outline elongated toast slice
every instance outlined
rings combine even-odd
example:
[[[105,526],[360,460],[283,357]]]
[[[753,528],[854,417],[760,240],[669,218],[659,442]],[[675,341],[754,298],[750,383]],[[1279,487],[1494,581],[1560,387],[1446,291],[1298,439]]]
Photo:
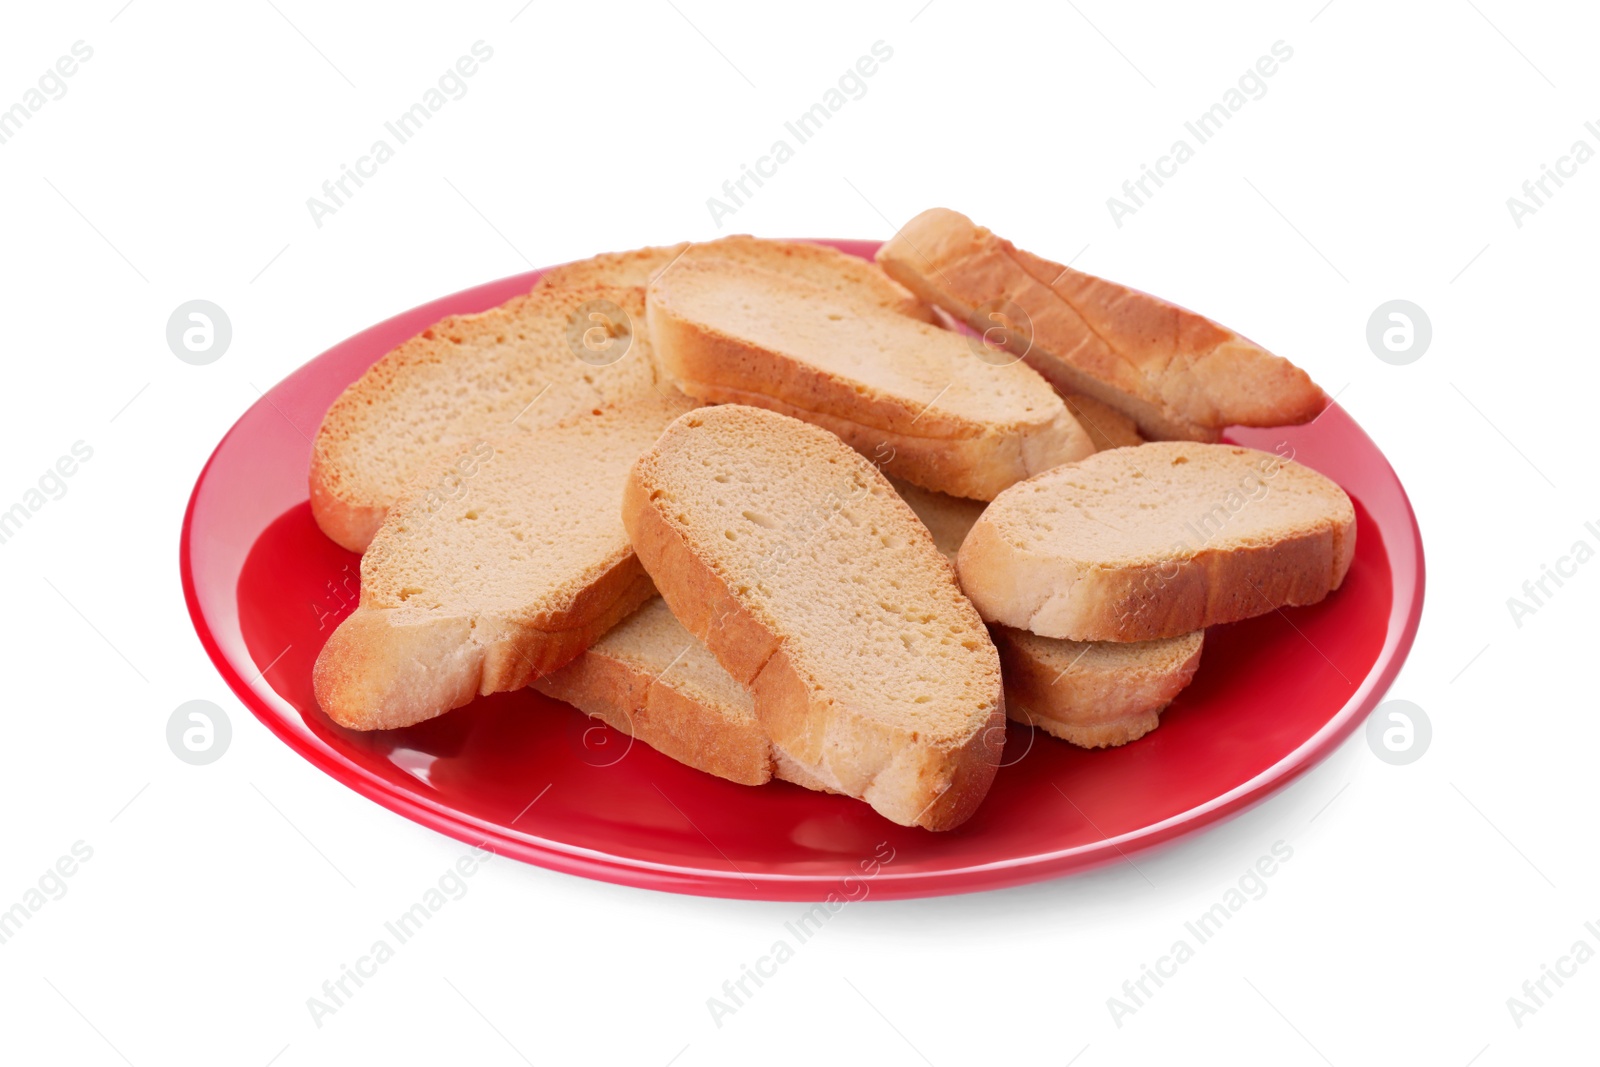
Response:
[[[773,746],[760,724],[750,691],[736,683],[699,641],[680,624],[660,597],[654,597],[565,667],[531,682],[538,691],[569,703],[586,714],[688,766],[741,784],[759,785],[775,778],[820,791],[835,792]]]
[[[364,551],[403,487],[440,449],[481,437],[552,425],[594,408],[658,398],[672,390],[658,387],[644,324],[642,288],[612,287],[544,288],[479,314],[447,318],[386,354],[345,390],[328,411],[315,438],[310,473],[310,496],[314,518],[329,537],[352,551]]]
[[[1355,510],[1344,491],[1325,476],[1283,457],[1238,446],[1162,442],[1106,451],[1015,486],[990,504],[964,541],[957,561],[962,587],[986,620],[1047,636],[1083,641],[1144,641],[1170,637],[1296,605],[1316,603],[1340,586],[1349,568],[1355,545]]]
[[[775,777],[820,790],[826,787],[774,750],[755,713],[754,698],[727,673],[699,640],[686,630],[658,596],[609,632],[566,667],[531,682],[538,691],[571,704],[587,714],[689,766],[743,784],[758,785]],[[961,542],[985,506],[981,502],[955,498],[891,479],[891,483],[930,531],[937,548],[953,563]]]
[[[1029,475],[1089,454],[1094,446],[1046,381],[1015,361],[997,365],[980,358],[969,339],[903,315],[875,311],[803,279],[707,255],[664,272],[650,285],[647,311],[654,352],[663,372],[686,394],[707,402],[755,405],[809,421],[830,430],[891,473],[926,488],[985,500]]]
[[[934,310],[892,279],[876,264],[825,246],[802,241],[759,238],[748,235],[731,235],[714,241],[648,248],[605,254],[547,270],[536,283],[536,287],[610,285],[644,287],[662,271],[709,257],[790,276],[831,291],[841,298],[929,322],[934,321]]]
[[[1046,733],[1084,748],[1124,745],[1156,728],[1161,712],[1192,679],[1198,666],[1204,635],[1203,630],[1164,640],[1128,643],[1071,641],[1044,637],[1003,626],[991,626],[991,636],[1000,654],[1008,718],[1043,729]],[[937,547],[954,563],[964,540],[983,512],[984,505],[896,482],[895,487],[930,531]]]
[[[320,706],[336,723],[356,729],[389,729],[432,718],[482,695],[525,687],[533,677],[562,667],[651,596],[654,589],[635,556],[618,515],[626,473],[633,461],[689,403],[658,398],[576,417],[565,424],[464,442],[425,465],[401,493],[361,561],[360,605],[333,633],[314,664],[314,689]]]
[[[757,716],[778,751],[821,785],[863,800],[893,822],[946,830],[968,819],[990,787],[1003,743],[1003,702],[998,658],[987,632],[925,528],[877,469],[826,431],[785,416],[741,404],[692,411],[674,422],[628,474],[622,514],[640,560],[678,619],[753,696]]]
[[[890,275],[914,293],[980,330],[1000,329],[1009,347],[1062,389],[1087,394],[1129,414],[1148,438],[1215,441],[1228,425],[1267,426],[1304,423],[1326,407],[1326,397],[1302,370],[1212,320],[1137,290],[1084,273],[1021,250],[957,212],[936,207],[917,216],[878,251],[877,260]]]
[[[1159,714],[1190,681],[1199,667],[1204,631],[1148,642],[1079,642],[1042,637],[1025,631],[996,625],[992,630],[1004,671],[1008,717],[1038,727],[1053,736],[1084,748],[1115,747],[1135,740],[1159,726]]]
[[[742,784],[759,785],[774,777],[775,755],[756,715],[753,698],[675,618],[663,600],[657,596],[601,638],[570,664],[531,683],[539,692],[570,703],[587,714],[687,765]]]

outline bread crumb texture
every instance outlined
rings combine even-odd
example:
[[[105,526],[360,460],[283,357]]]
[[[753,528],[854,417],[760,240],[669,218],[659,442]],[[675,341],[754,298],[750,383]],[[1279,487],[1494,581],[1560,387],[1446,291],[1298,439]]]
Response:
[[[696,411],[674,423],[645,461],[656,505],[726,586],[775,634],[820,701],[841,703],[931,740],[954,741],[986,722],[996,703],[999,663],[982,622],[955,585],[944,557],[886,479],[826,432],[766,411],[730,405]]]

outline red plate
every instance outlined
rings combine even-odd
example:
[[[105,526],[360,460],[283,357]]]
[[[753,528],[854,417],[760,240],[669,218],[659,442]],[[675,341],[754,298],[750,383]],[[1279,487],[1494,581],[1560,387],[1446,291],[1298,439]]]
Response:
[[[1425,574],[1420,536],[1407,496],[1381,452],[1338,406],[1305,427],[1232,431],[1228,439],[1270,451],[1287,441],[1297,459],[1336,479],[1356,502],[1357,555],[1342,589],[1325,602],[1211,630],[1196,680],[1164,714],[1159,730],[1132,745],[1107,751],[1083,751],[1011,723],[1004,764],[978,814],[956,831],[939,834],[891,825],[862,803],[777,782],[752,789],[696,772],[531,690],[489,697],[416,727],[382,733],[347,732],[323,716],[311,693],[311,667],[323,643],[358,595],[359,558],[324,539],[310,516],[307,486],[310,440],[333,399],[383,353],[448,314],[478,312],[528,290],[538,271],[463,291],[400,315],[344,341],[286,378],[247,411],[218,445],[196,483],[182,529],[181,567],[186,599],[201,641],[238,697],[289,746],[333,777],[393,811],[458,839],[552,869],[627,885],[716,896],[780,900],[923,896],[996,888],[1037,880],[1121,858],[1243,810],[1310,768],[1354,729],[1385,692],[1410,648],[1421,610]],[[874,242],[834,241],[835,248],[870,258]]]

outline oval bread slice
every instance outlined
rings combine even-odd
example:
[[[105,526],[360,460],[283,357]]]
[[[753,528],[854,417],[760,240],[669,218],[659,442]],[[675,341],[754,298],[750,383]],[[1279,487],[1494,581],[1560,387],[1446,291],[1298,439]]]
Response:
[[[332,634],[316,660],[313,681],[318,702],[333,721],[354,729],[386,729],[410,725],[463,705],[477,696],[521,688],[538,675],[565,665],[653,594],[653,588],[634,554],[617,512],[628,467],[688,403],[659,400],[582,416],[563,425],[462,443],[427,464],[404,490],[361,560],[360,604]]]
[[[312,512],[321,529],[344,548],[364,551],[403,487],[440,449],[480,437],[552,425],[599,406],[659,398],[655,371],[644,326],[641,288],[593,287],[578,289],[544,288],[479,314],[448,317],[384,355],[333,403],[316,434],[309,476]]]
[[[655,247],[605,254],[549,269],[539,278],[536,287],[607,285],[644,287],[664,270],[708,256],[792,276],[834,292],[842,298],[925,321],[934,321],[934,310],[888,276],[877,264],[822,245],[801,241],[759,238],[748,235],[732,235],[711,241]]]
[[[1020,362],[997,365],[981,360],[966,337],[899,314],[864,307],[860,300],[796,277],[705,254],[664,271],[649,287],[647,309],[653,348],[662,371],[686,394],[709,403],[748,403],[824,426],[891,473],[924,487],[960,496],[989,499],[1019,479],[1093,452],[1093,444],[1046,381]]]
[[[877,469],[823,429],[769,411],[730,404],[691,412],[675,421],[631,470],[623,498],[623,517],[640,560],[679,620],[753,696],[759,721],[779,752],[825,787],[859,798],[896,823],[946,830],[968,819],[988,790],[1004,741],[1000,662],[987,632],[925,528]]]
[[[986,620],[1045,636],[1084,641],[1141,641],[1170,637],[1296,605],[1318,602],[1341,584],[1353,558],[1356,515],[1347,494],[1328,478],[1286,458],[1238,446],[1163,442],[1111,450],[1048,472],[1013,487],[990,504],[964,541],[957,560],[962,586]]]
[[[1078,642],[1044,637],[998,625],[992,629],[1004,673],[1009,718],[1039,727],[1051,735],[1084,748],[1115,747],[1135,740],[1157,727],[1160,713],[1190,681],[1199,667],[1204,631],[1148,642]]]
[[[936,207],[920,214],[880,248],[876,258],[890,276],[924,299],[981,329],[990,326],[988,312],[1003,308],[1007,343],[1061,389],[1090,395],[1129,414],[1149,438],[1214,441],[1228,425],[1268,426],[1301,423],[1316,417],[1328,400],[1302,369],[1212,320],[1154,296],[1030,254],[955,211]]]
[[[531,683],[539,692],[574,705],[579,710],[689,766],[742,784],[759,785],[773,778],[775,758],[770,743],[756,715],[753,698],[676,619],[662,599],[657,596],[601,638],[572,663]]]

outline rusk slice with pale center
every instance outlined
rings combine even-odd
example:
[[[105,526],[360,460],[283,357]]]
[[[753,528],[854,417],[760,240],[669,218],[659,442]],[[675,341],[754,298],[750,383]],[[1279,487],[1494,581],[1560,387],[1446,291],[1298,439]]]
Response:
[[[983,625],[927,531],[878,470],[825,430],[766,410],[732,404],[694,411],[676,420],[631,470],[624,495],[623,516],[639,557],[677,618],[753,696],[757,715],[779,754],[820,785],[864,800],[895,823],[947,830],[968,818],[989,789],[1003,742],[1003,706],[998,657]]]
[[[546,270],[535,287],[588,285],[645,286],[663,271],[706,258],[714,258],[790,276],[831,291],[841,298],[925,321],[934,321],[934,310],[892,279],[876,263],[812,242],[759,238],[748,235],[731,235],[714,241],[648,248],[605,254]]]
[[[362,559],[360,605],[332,634],[315,663],[314,687],[320,705],[337,723],[360,730],[407,726],[465,704],[477,696],[524,687],[533,677],[564,665],[652,595],[653,588],[635,556],[619,516],[623,485],[631,463],[688,404],[657,399],[577,417],[561,425],[466,442],[423,467],[403,491]]]
[[[1205,632],[1198,631],[1171,638],[1142,642],[1078,642],[1045,637],[999,625],[992,630],[1004,673],[1009,718],[1039,727],[1051,735],[1084,748],[1113,747],[1131,742],[1158,727],[1160,712],[1190,683],[1199,665]]]
[[[759,785],[775,778],[820,791],[834,792],[794,761],[773,747],[755,712],[754,699],[678,621],[661,597],[654,597],[568,665],[532,681],[533,687],[686,765],[740,784]]]
[[[1236,446],[1164,441],[1107,451],[1016,485],[991,503],[964,541],[957,561],[962,587],[987,620],[1045,636],[1085,641],[1141,641],[1174,636],[1290,606],[1315,603],[1340,586],[1354,556],[1355,510],[1344,491],[1325,476],[1281,456]]]
[[[656,597],[606,634],[569,665],[533,681],[534,688],[547,695],[568,702],[581,711],[689,766],[742,784],[759,785],[774,777],[775,755],[756,714],[752,696],[727,673],[701,643],[679,624],[662,598]]]
[[[1019,479],[1091,453],[1093,444],[1046,381],[1022,363],[993,364],[979,357],[970,339],[903,315],[866,307],[860,299],[794,276],[707,254],[665,270],[649,287],[648,316],[654,352],[664,373],[684,392],[703,401],[740,403],[768,408],[825,427],[893,474],[929,489],[987,500]]]
[[[440,450],[475,438],[549,426],[595,408],[660,397],[644,325],[642,288],[611,287],[540,289],[479,314],[448,317],[387,353],[345,390],[328,411],[315,438],[309,479],[312,512],[323,532],[352,551],[364,551],[405,484]]]
[[[1087,394],[1129,414],[1148,438],[1215,441],[1228,425],[1267,426],[1303,423],[1317,416],[1328,400],[1302,370],[1216,322],[1149,294],[1081,272],[1024,251],[954,211],[938,208],[922,212],[880,248],[876,258],[888,274],[919,296],[983,331],[998,327],[1010,347],[1062,389]]]

